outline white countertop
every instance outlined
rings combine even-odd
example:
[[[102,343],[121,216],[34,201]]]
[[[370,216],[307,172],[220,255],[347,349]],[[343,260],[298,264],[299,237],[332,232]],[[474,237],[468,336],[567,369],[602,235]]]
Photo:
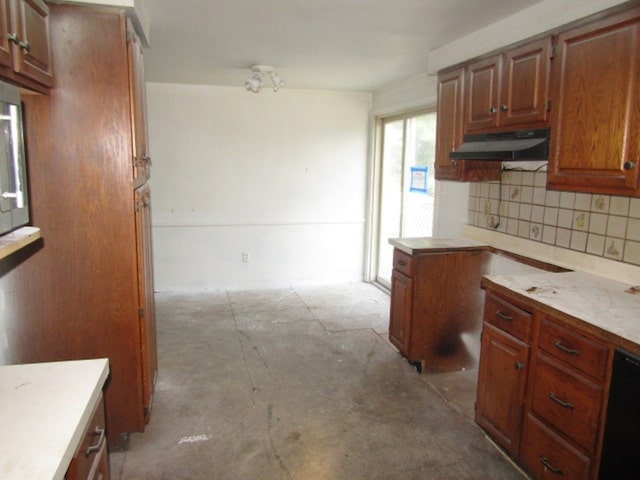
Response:
[[[633,285],[582,272],[563,272],[561,273],[544,273],[524,275],[488,275],[484,277],[492,283],[503,287],[592,325],[606,332],[610,332],[621,338],[640,345],[640,289],[635,293],[627,292]]]
[[[484,243],[466,238],[450,238],[428,237],[408,237],[406,238],[389,238],[389,243],[400,250],[410,255],[417,253],[429,252],[434,253],[442,251],[457,250],[469,250],[488,249],[489,245]]]
[[[0,477],[4,480],[38,480],[63,479],[72,458],[81,440],[86,425],[98,400],[109,371],[107,358],[73,361],[0,366]]]

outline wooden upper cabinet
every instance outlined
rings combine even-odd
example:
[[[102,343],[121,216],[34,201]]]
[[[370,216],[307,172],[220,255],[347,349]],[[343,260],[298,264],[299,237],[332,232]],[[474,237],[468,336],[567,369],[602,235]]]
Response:
[[[0,65],[12,69],[13,65],[12,43],[9,40],[9,34],[11,30],[11,26],[9,17],[10,11],[10,4],[12,0],[0,0]]]
[[[436,139],[435,176],[436,180],[465,181],[486,181],[499,179],[501,167],[500,162],[488,162],[465,160],[452,160],[448,154],[462,144],[463,130],[464,92],[465,71],[463,67],[454,70],[440,74],[438,80],[438,97]]]
[[[465,98],[465,118],[464,127],[465,131],[469,131],[494,128],[498,126],[498,106],[500,99],[499,95],[502,54],[487,59],[478,61],[471,64],[467,67]]]
[[[131,121],[133,129],[133,170],[134,186],[138,187],[144,184],[150,177],[151,160],[149,154],[148,128],[146,104],[146,93],[144,79],[144,68],[142,44],[130,20],[127,20],[127,38],[129,69],[129,80],[131,111]]]
[[[547,37],[538,41],[507,51],[504,55],[503,75],[499,111],[499,123],[506,126],[545,123],[548,119],[548,97],[551,57],[551,37]]]
[[[43,0],[14,0],[15,11],[13,15],[14,27],[14,33],[18,36],[14,42],[14,69],[18,73],[47,86],[52,86],[52,68],[49,38],[49,8]]]
[[[626,12],[561,33],[557,40],[557,56],[552,73],[552,123],[551,148],[548,175],[548,188],[622,195],[640,195],[639,179],[640,157],[640,7]]]
[[[459,176],[458,167],[449,157],[449,153],[460,145],[462,141],[462,120],[463,106],[462,101],[464,78],[464,69],[461,68],[438,75],[438,96],[436,138],[435,177],[440,180],[458,180]]]
[[[22,85],[43,92],[42,86],[51,87],[53,82],[50,40],[49,17],[49,7],[43,0],[0,0],[0,75]]]
[[[471,63],[467,68],[464,132],[486,130],[515,126],[534,127],[543,126],[547,121],[547,106],[551,53],[551,37],[547,37],[510,50],[504,53]]]

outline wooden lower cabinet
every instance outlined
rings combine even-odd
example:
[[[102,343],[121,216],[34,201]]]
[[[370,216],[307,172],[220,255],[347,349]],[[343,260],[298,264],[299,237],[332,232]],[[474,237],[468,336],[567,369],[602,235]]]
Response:
[[[480,360],[476,414],[476,422],[484,429],[512,456],[517,456],[519,447],[521,425],[524,408],[524,396],[526,381],[526,372],[528,368],[529,346],[486,322],[482,335],[482,346]]]
[[[576,444],[591,453],[595,451],[603,401],[603,386],[585,378],[575,372],[541,354],[537,355],[530,396],[530,408],[532,412],[560,433],[571,439]]]
[[[563,319],[539,310],[523,298],[504,297],[487,288],[476,409],[476,422],[502,447],[536,479],[568,479],[597,480],[606,414],[605,410],[613,353],[613,346]],[[523,322],[528,322],[531,333],[530,347],[520,338],[515,338],[513,334],[521,336]],[[522,304],[533,313],[529,317],[523,316]],[[504,321],[505,332],[495,324]]]
[[[65,476],[65,480],[108,480],[110,476],[106,436],[106,428],[104,408],[104,401],[101,395],[90,420],[85,427],[82,440],[73,458]]]
[[[402,352],[408,352],[409,348],[411,321],[411,313],[413,293],[413,280],[397,270],[392,271],[391,285],[392,293],[390,301],[391,303],[391,309],[389,329],[389,340]]]
[[[591,461],[588,456],[583,453],[560,436],[533,415],[528,414],[524,425],[523,446],[521,458],[524,468],[532,474],[534,478],[544,480],[556,479],[569,480],[584,480],[590,478],[591,466]]]
[[[420,371],[438,372],[451,371],[477,367],[480,346],[481,314],[483,294],[480,288],[480,280],[488,270],[491,254],[484,246],[476,249],[440,251],[432,252],[425,251],[408,254],[395,248],[392,281],[389,339],[412,364]]]

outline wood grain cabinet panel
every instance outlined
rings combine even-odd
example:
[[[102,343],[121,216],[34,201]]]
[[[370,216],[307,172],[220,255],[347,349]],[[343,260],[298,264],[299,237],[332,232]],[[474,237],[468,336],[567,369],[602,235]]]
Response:
[[[53,68],[50,38],[50,8],[43,0],[0,0],[0,75],[24,86],[45,93],[53,84]]]
[[[390,312],[389,339],[404,356],[409,355],[412,314],[413,284],[413,280],[409,277],[399,271],[394,269],[392,272],[391,285]]]
[[[504,126],[529,125],[545,125],[548,120],[549,107],[548,103],[551,61],[551,37],[546,37],[542,39],[508,51],[504,55],[500,105],[499,106],[499,124]]]
[[[552,71],[552,123],[551,148],[548,173],[548,188],[622,195],[640,195],[639,175],[640,165],[640,7],[627,12],[561,33],[557,37],[557,54]]]
[[[156,342],[155,310],[153,272],[153,257],[151,211],[151,192],[149,184],[145,184],[134,192],[137,260],[139,308],[139,315],[141,331],[142,380],[143,386],[143,407],[145,422],[149,423],[158,369]]]
[[[466,67],[464,132],[496,128],[499,124],[499,110],[501,79],[502,55],[498,55],[475,62]]]
[[[592,465],[591,459],[558,435],[534,416],[528,414],[524,426],[524,443],[527,447],[522,450],[522,463],[528,471],[536,480],[584,480],[591,477]]]
[[[564,363],[568,366],[578,370],[582,373],[591,377],[600,382],[605,380],[608,369],[611,351],[607,345],[597,340],[568,328],[560,323],[554,321],[545,315],[541,320],[540,334],[538,342],[539,348]]]
[[[489,433],[493,439],[497,442],[511,455],[517,457],[519,449],[521,426],[524,409],[524,396],[529,356],[529,345],[511,336],[489,324],[485,323],[482,335],[482,345],[478,378],[478,389],[475,418],[477,423]]]
[[[487,294],[485,298],[484,317],[484,321],[517,338],[529,344],[533,321],[532,314],[520,308],[509,301],[492,294]]]
[[[56,67],[55,86],[48,95],[24,95],[26,141],[29,154],[32,218],[46,237],[43,246],[20,265],[17,272],[22,280],[18,302],[25,303],[22,316],[31,320],[20,323],[20,333],[10,340],[18,363],[102,357],[110,358],[111,376],[105,388],[106,423],[110,448],[125,447],[129,432],[143,431],[149,419],[157,368],[155,348],[155,325],[153,291],[150,194],[148,182],[137,189],[132,167],[136,132],[133,105],[144,105],[130,99],[132,78],[130,58],[132,31],[124,11],[117,8],[55,3],[50,5],[51,36],[53,59]]]
[[[477,250],[406,254],[402,252],[396,253],[393,258],[410,258],[401,267],[404,271],[394,267],[392,277],[390,324],[389,339],[405,357],[421,371],[440,372],[477,367],[479,351],[483,294],[480,288],[480,280],[489,269],[490,252],[484,248]]]
[[[485,131],[514,127],[531,128],[545,126],[547,122],[547,106],[551,57],[551,37],[548,37],[508,50],[503,53],[471,63],[466,68],[464,132]]]
[[[590,453],[594,453],[597,442],[603,402],[603,386],[590,381],[541,354],[538,354],[533,374],[531,390],[531,410],[540,418]]]

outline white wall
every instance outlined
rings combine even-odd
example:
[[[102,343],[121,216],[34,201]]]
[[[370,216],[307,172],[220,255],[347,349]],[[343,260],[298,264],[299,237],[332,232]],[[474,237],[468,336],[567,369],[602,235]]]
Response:
[[[369,94],[281,90],[277,93],[267,90],[255,95],[237,87],[196,86],[149,83],[147,87],[151,154],[153,161],[152,179],[154,260],[156,290],[235,288],[253,288],[362,279],[365,238],[365,209],[369,124],[371,98]],[[249,262],[242,263],[242,252],[249,253]]]

